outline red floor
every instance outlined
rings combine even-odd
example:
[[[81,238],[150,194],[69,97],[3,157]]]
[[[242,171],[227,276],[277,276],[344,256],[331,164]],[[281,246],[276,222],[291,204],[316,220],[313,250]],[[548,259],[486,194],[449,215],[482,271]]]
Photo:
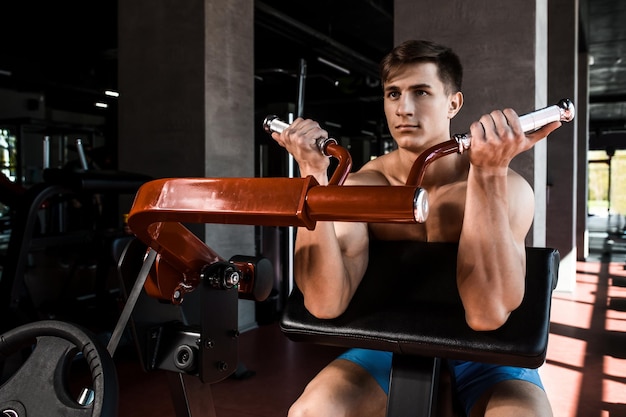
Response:
[[[556,417],[626,417],[626,273],[621,262],[578,262],[577,285],[575,293],[554,293],[552,321],[546,364],[540,369]],[[292,342],[286,339],[275,325],[266,325],[243,334],[240,339],[240,361],[256,375],[242,380],[228,379],[211,386],[203,386],[204,394],[200,395],[206,400],[210,389],[214,400],[217,417],[264,417],[285,416],[289,405],[299,394],[307,381],[332,358],[338,353],[339,349]],[[160,372],[144,373],[131,355],[117,357],[120,385],[120,417],[175,416],[165,375]],[[211,416],[206,409],[200,416]],[[198,399],[189,396],[192,403]]]
[[[255,374],[251,377],[239,380],[230,378],[216,384],[201,387],[205,395],[210,391],[214,400],[217,417],[255,417],[286,416],[289,406],[298,396],[306,383],[310,379],[329,361],[339,353],[340,349],[292,342],[285,338],[275,324],[260,327],[241,335],[239,346],[239,358],[243,365]],[[118,376],[120,383],[120,410],[119,417],[151,417],[157,415],[163,417],[176,417],[166,377],[161,371],[147,373],[143,372],[137,362],[131,359],[118,360]],[[190,404],[198,401],[197,393],[189,395]],[[202,417],[212,415],[201,413]]]
[[[555,417],[611,417],[626,416],[626,273],[623,262],[578,262],[577,267],[577,286],[574,294],[554,293],[551,320],[551,330],[546,364],[541,368],[546,389],[553,406]]]

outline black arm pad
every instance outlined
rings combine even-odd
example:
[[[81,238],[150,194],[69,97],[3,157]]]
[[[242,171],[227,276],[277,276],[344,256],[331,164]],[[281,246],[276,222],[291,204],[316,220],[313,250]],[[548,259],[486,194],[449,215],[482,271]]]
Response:
[[[365,276],[346,312],[338,318],[330,320],[317,319],[305,309],[301,292],[296,288],[288,299],[280,323],[281,329],[291,340],[343,347],[358,347],[389,351],[396,353],[448,358],[535,368],[545,362],[550,320],[551,295],[556,283],[560,258],[557,250],[548,248],[527,248],[527,267],[525,297],[520,307],[514,311],[502,327],[494,331],[481,332],[472,330],[466,322],[456,283],[456,260],[458,243],[430,243],[407,241],[371,241],[370,246],[370,262]]]

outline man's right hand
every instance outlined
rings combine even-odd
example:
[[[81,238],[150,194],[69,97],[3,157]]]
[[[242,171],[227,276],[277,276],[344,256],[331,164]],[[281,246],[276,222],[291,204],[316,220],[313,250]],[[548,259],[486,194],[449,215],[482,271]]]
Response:
[[[272,138],[281,146],[285,148],[295,159],[298,164],[302,178],[311,175],[321,184],[325,184],[328,180],[327,171],[329,164],[329,158],[321,153],[317,145],[317,139],[322,138],[328,138],[328,132],[320,127],[319,123],[313,120],[298,118],[287,128],[281,133],[271,133]]]

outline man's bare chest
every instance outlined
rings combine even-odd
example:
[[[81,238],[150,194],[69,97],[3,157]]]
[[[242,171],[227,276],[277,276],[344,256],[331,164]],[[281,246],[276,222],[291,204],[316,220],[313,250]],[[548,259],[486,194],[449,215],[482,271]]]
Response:
[[[465,206],[466,182],[462,182],[443,186],[429,192],[429,216],[424,224],[396,224],[382,223],[370,224],[370,230],[371,238],[379,240],[409,240],[439,242],[455,242],[459,241],[463,220],[463,215]]]

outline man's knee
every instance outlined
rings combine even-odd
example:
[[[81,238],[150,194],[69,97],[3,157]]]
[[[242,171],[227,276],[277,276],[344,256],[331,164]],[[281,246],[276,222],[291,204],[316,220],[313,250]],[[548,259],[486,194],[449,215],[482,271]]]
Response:
[[[313,417],[314,415],[305,402],[299,399],[291,405],[288,411],[288,417]]]
[[[496,384],[493,389],[483,395],[472,410],[471,416],[485,416],[489,417],[510,416],[552,417],[553,413],[545,391],[534,384],[527,381],[515,380],[508,380]]]

